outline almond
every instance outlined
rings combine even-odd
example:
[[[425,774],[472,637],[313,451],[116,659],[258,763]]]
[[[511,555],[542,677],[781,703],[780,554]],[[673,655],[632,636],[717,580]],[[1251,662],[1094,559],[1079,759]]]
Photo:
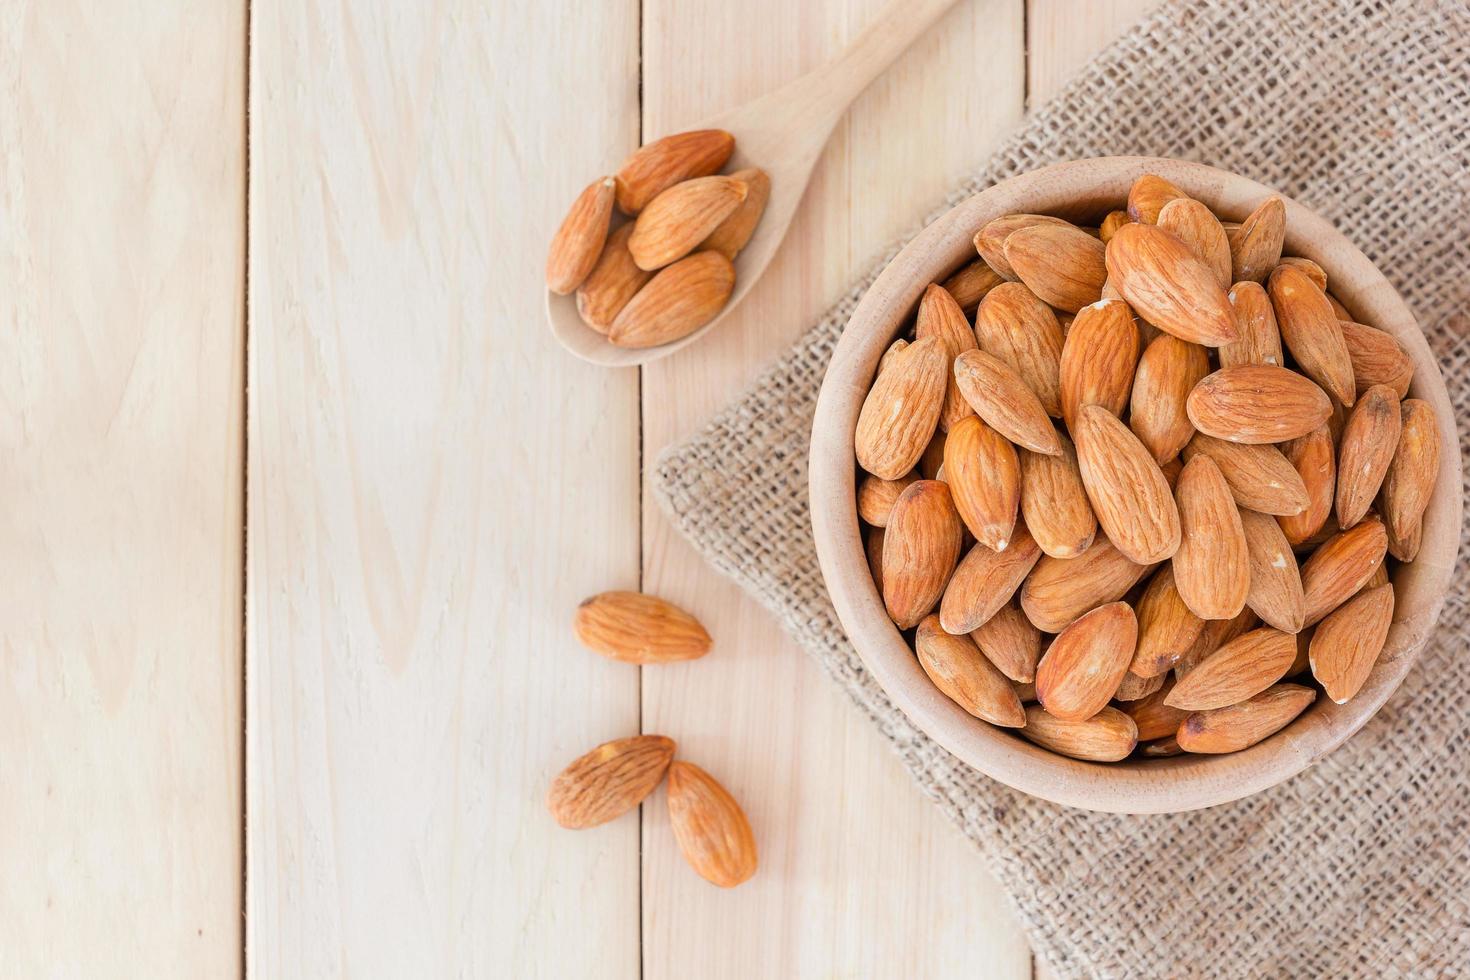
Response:
[[[1304,629],[1294,635],[1296,642],[1296,656],[1283,679],[1292,679],[1307,671],[1309,667],[1309,649],[1311,639],[1315,632],[1315,627]]]
[[[864,470],[883,479],[896,480],[908,473],[919,462],[935,430],[943,403],[948,364],[944,348],[937,338],[912,343],[893,357],[890,366],[878,375],[862,406],[854,437],[857,462]]]
[[[1145,174],[1135,180],[1130,189],[1127,200],[1127,214],[1133,221],[1151,225],[1156,224],[1164,207],[1172,201],[1187,197],[1180,189],[1164,178],[1151,174]]]
[[[1382,562],[1387,548],[1387,538],[1383,522],[1375,515],[1371,515],[1350,528],[1331,537],[1319,547],[1302,566],[1301,573],[1306,602],[1305,626],[1314,625],[1360,590]]]
[[[1312,538],[1323,526],[1332,508],[1336,476],[1334,443],[1329,428],[1324,425],[1305,435],[1286,443],[1282,448],[1285,457],[1299,476],[1308,504],[1296,514],[1278,514],[1278,520],[1289,543],[1296,546]],[[1253,509],[1274,512],[1263,508],[1257,507]]]
[[[1190,419],[1201,432],[1232,442],[1254,444],[1282,442],[1306,434],[1325,422],[1331,414],[1332,405],[1325,393],[1310,380],[1286,368],[1264,365],[1243,365],[1220,369],[1201,380],[1188,397],[1187,408]]]
[[[639,267],[646,270],[655,270],[674,262],[691,252],[740,206],[749,192],[743,182],[727,176],[710,176],[680,182],[659,194],[639,214],[628,242],[628,249]]]
[[[1013,687],[1016,691],[1017,695],[1024,705],[1036,702],[1035,689],[1034,684],[1030,683],[1013,682]]]
[[[1204,627],[1194,644],[1179,660],[1174,669],[1175,679],[1181,679],[1203,660],[1228,642],[1256,627],[1260,623],[1255,613],[1247,607],[1233,619],[1205,621]]]
[[[629,300],[613,321],[608,336],[612,344],[632,348],[646,348],[672,342],[690,334],[710,321],[723,309],[734,288],[734,269],[729,261],[717,252],[700,252],[680,260],[661,270]]]
[[[1114,708],[1106,707],[1089,719],[1081,721],[1067,721],[1054,717],[1039,705],[1027,705],[1026,710],[1026,725],[1020,732],[1028,740],[1044,748],[1069,757],[1096,762],[1113,762],[1126,758],[1137,744],[1137,729],[1131,717]]]
[[[1155,573],[1136,605],[1138,624],[1138,641],[1129,670],[1134,675],[1146,678],[1164,675],[1191,650],[1205,627],[1205,621],[1193,613],[1180,596],[1175,583],[1172,563],[1163,566]]]
[[[1299,269],[1307,275],[1318,288],[1326,292],[1327,288],[1327,275],[1320,265],[1312,260],[1301,257],[1282,257],[1279,264],[1290,266]]]
[[[1401,561],[1411,561],[1416,557],[1420,542],[1422,519],[1433,491],[1439,468],[1439,434],[1436,419],[1428,403],[1418,399],[1403,401],[1401,408],[1401,432],[1383,483],[1381,503],[1390,552]]]
[[[1152,341],[1139,360],[1133,383],[1129,421],[1130,428],[1152,455],[1156,462],[1162,463],[1177,456],[1196,432],[1187,412],[1187,400],[1191,390],[1210,372],[1208,354],[1201,346],[1164,334]]]
[[[1122,708],[1133,719],[1137,728],[1140,741],[1149,741],[1172,738],[1189,712],[1171,706],[1165,703],[1174,683],[1172,679],[1159,677],[1160,687],[1153,693]]]
[[[758,860],[755,842],[748,820],[739,805],[725,788],[704,770],[690,763],[678,761],[669,766],[667,795],[670,824],[684,858],[700,876],[720,887],[734,887],[749,879],[757,870]]]
[[[1328,291],[1327,298],[1334,311],[1334,313],[1340,321],[1351,321],[1355,322],[1355,318],[1337,298]]]
[[[1283,365],[1283,356],[1281,338],[1273,307],[1265,290],[1259,283],[1247,280],[1235,284],[1226,295],[1231,305],[1238,340],[1220,347],[1219,352],[1220,367],[1230,367],[1248,364]]]
[[[611,178],[600,178],[582,191],[574,202],[551,242],[545,268],[545,277],[548,288],[559,294],[569,294],[586,279],[598,262],[607,238],[613,203],[613,184]]]
[[[893,361],[897,354],[905,349],[909,346],[909,342],[903,338],[895,339],[879,360],[878,373],[881,374]]]
[[[1021,468],[1021,512],[1031,533],[1043,552],[1055,558],[1070,558],[1078,556],[1091,545],[1096,533],[1097,522],[1083,484],[1075,449],[1070,441],[1059,435],[1060,455],[1048,456],[1024,450],[1019,452]]]
[[[1301,370],[1341,404],[1351,407],[1355,397],[1355,383],[1352,363],[1340,323],[1325,295],[1303,270],[1290,266],[1280,266],[1269,276],[1268,289],[1283,341]]]
[[[1233,280],[1265,282],[1269,274],[1278,266],[1284,241],[1285,227],[1285,205],[1279,197],[1271,197],[1257,207],[1236,231],[1228,233],[1231,247]]]
[[[982,259],[978,259],[960,269],[943,282],[943,286],[967,313],[972,313],[988,293],[1005,280]]]
[[[1239,751],[1257,743],[1283,729],[1313,703],[1316,697],[1315,690],[1298,685],[1282,683],[1238,704],[1192,714],[1181,724],[1176,737],[1180,747],[1189,753],[1220,754]]]
[[[1142,317],[1164,331],[1190,342],[1216,347],[1238,339],[1229,301],[1215,274],[1178,239],[1162,229],[1144,224],[1127,224],[1118,229],[1106,247],[1106,266],[1109,277],[1131,307]]]
[[[699,658],[709,652],[712,642],[708,633],[695,617],[663,599],[631,591],[609,591],[586,599],[579,605],[574,622],[574,630],[581,643],[590,649],[614,660],[642,664],[664,663]]]
[[[1099,231],[1101,240],[1105,243],[1109,241],[1118,228],[1132,220],[1125,210],[1116,210],[1110,212],[1102,221]]]
[[[1309,661],[1313,675],[1335,703],[1343,704],[1357,694],[1367,679],[1384,647],[1392,621],[1395,599],[1393,585],[1384,584],[1358,595],[1324,618],[1314,631],[1309,650]]]
[[[1017,606],[1008,604],[1001,607],[981,625],[969,634],[970,638],[997,669],[1014,682],[1033,683],[1040,654],[1040,633]]]
[[[1307,488],[1302,477],[1282,451],[1271,445],[1251,445],[1228,442],[1202,433],[1196,433],[1182,452],[1186,461],[1200,454],[1207,455],[1215,461],[1224,476],[1234,498],[1241,508],[1274,515],[1300,514],[1310,502]]]
[[[926,289],[920,302],[916,319],[916,338],[921,340],[931,336],[937,338],[946,349],[946,365],[951,365],[961,353],[974,350],[977,346],[974,333],[960,306],[948,292],[938,285],[930,284]],[[962,395],[954,374],[947,371],[945,397],[939,420],[940,429],[947,432],[959,420],[974,413]]]
[[[1049,305],[1074,313],[1100,299],[1102,286],[1107,277],[1104,259],[1105,247],[1102,242],[1072,225],[1046,223],[1027,226],[1011,233],[1005,240],[1004,251],[1006,260],[1022,282],[1037,296]]]
[[[1390,386],[1401,399],[1407,396],[1414,372],[1413,362],[1394,338],[1387,332],[1350,321],[1338,320],[1352,366],[1357,395],[1361,395],[1374,385],[1383,384]]]
[[[1177,485],[1177,480],[1183,466],[1183,461],[1177,456],[1160,464],[1161,473],[1163,473],[1172,493]]]
[[[957,563],[962,542],[962,527],[947,485],[939,481],[918,480],[905,489],[893,506],[885,530],[882,573],[884,602],[889,615],[902,630],[913,627],[936,606]]]
[[[886,526],[892,507],[903,490],[919,478],[916,473],[912,472],[897,480],[884,480],[870,474],[864,475],[860,481],[857,490],[857,510],[860,518],[868,524],[880,528]]]
[[[1340,439],[1337,471],[1336,508],[1339,527],[1349,528],[1363,518],[1382,485],[1400,439],[1401,415],[1399,398],[1391,387],[1378,385],[1365,392],[1352,409]]]
[[[678,183],[689,179],[715,174],[724,166],[734,149],[734,136],[722,130],[698,130],[671,135],[641,147],[624,162],[615,176],[617,205],[625,214],[635,215],[660,193]]]
[[[675,747],[674,740],[658,735],[640,735],[603,743],[571,763],[554,779],[547,798],[547,807],[558,824],[568,829],[584,829],[605,823],[634,808],[656,788],[673,758]]]
[[[1115,546],[1132,561],[1146,565],[1172,556],[1180,541],[1180,519],[1167,483],[1149,451],[1116,417],[1097,405],[1086,405],[1080,410],[1074,430],[1082,482],[1099,524]]]
[[[738,254],[749,242],[768,202],[771,184],[769,176],[760,168],[746,168],[734,172],[729,177],[746,185],[746,196],[739,206],[710,233],[700,245],[701,249],[718,251],[733,262]]]
[[[1184,754],[1184,751],[1174,736],[1158,739],[1139,746],[1139,754],[1146,758],[1169,758]]]
[[[1038,453],[1060,455],[1062,451],[1059,437],[1041,402],[1014,368],[997,357],[977,349],[960,352],[954,362],[953,375],[960,394],[969,407],[986,423],[1012,443]]]
[[[1080,721],[1091,717],[1106,707],[1127,671],[1137,639],[1137,623],[1132,608],[1122,602],[1113,602],[1092,610],[1069,625],[1056,637],[1036,668],[1036,687],[1039,701],[1053,717],[1066,721]]]
[[[967,634],[980,629],[1006,605],[1037,562],[1041,553],[1025,527],[1019,525],[1010,546],[1003,551],[995,551],[980,544],[974,545],[959,564],[944,591],[940,612],[940,621],[946,631],[956,634]]]
[[[1181,240],[1214,274],[1222,288],[1228,289],[1232,283],[1231,250],[1226,232],[1214,214],[1201,202],[1187,198],[1177,198],[1170,201],[1159,211],[1156,224]]]
[[[882,573],[882,559],[885,530],[880,527],[869,527],[865,536],[865,552],[870,571],[872,574],[877,592],[881,596],[883,590]]]
[[[991,290],[977,308],[975,332],[981,348],[1011,366],[1038,397],[1049,415],[1060,418],[1061,410],[1059,374],[1063,335],[1054,311],[1021,283],[1004,283]]]
[[[1176,586],[1182,599],[1191,611],[1203,619],[1229,619],[1237,615],[1245,605],[1250,585],[1249,556],[1239,512],[1220,469],[1208,455],[1197,455],[1184,466],[1175,492],[1181,528],[1181,539],[1173,561]]]
[[[1084,405],[1097,404],[1118,417],[1127,406],[1139,355],[1138,332],[1127,304],[1120,300],[1102,300],[1079,311],[1065,337],[1060,364],[1061,399],[1063,416],[1069,427],[1075,427],[1077,410]]]
[[[1045,215],[1023,214],[1013,214],[996,218],[989,222],[974,236],[973,243],[978,253],[990,268],[1002,278],[1014,282],[1020,278],[1006,259],[1004,252],[1005,242],[1013,232],[1022,228],[1045,224],[1063,226],[1069,224],[1061,219]]]
[[[930,615],[918,624],[915,637],[915,646],[919,663],[938,689],[970,714],[997,726],[1018,728],[1025,724],[1024,709],[1010,681],[989,661],[970,638],[950,634],[942,629],[937,616]]]
[[[627,249],[627,241],[633,230],[632,224],[625,224],[614,231],[609,237],[598,262],[576,291],[577,308],[582,319],[587,325],[605,335],[620,311],[654,274],[638,267]]]
[[[1149,678],[1143,678],[1129,670],[1125,675],[1114,695],[1115,700],[1121,702],[1136,702],[1150,697],[1163,686],[1165,678],[1163,674]]]
[[[1293,635],[1266,626],[1247,633],[1231,641],[1204,659],[1176,683],[1165,703],[1170,706],[1190,711],[1205,711],[1239,703],[1265,690],[1282,678],[1296,656],[1296,643]]]
[[[1284,533],[1274,517],[1249,510],[1239,512],[1249,554],[1250,572],[1250,587],[1246,600],[1247,605],[1265,622],[1282,631],[1294,634],[1302,629],[1305,618],[1305,598],[1298,564]]]
[[[918,469],[921,475],[927,479],[942,479],[944,449],[947,441],[947,433],[941,430],[936,430],[921,456]]]
[[[997,551],[1005,551],[1014,531],[1020,496],[1020,469],[1015,447],[978,417],[971,415],[960,420],[949,433],[944,448],[944,465],[946,480],[953,492],[954,504],[970,533],[983,545]]]
[[[1077,557],[1060,559],[1046,556],[1037,561],[1021,588],[1021,606],[1030,621],[1044,632],[1058,632],[1082,615],[1100,605],[1121,599],[1148,571],[1151,566],[1135,563],[1122,554],[1107,538],[1099,536],[1089,548]]]

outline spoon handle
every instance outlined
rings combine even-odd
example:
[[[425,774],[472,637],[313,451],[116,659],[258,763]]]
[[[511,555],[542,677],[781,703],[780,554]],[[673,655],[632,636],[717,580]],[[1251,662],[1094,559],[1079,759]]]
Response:
[[[891,0],[843,53],[812,75],[824,77],[827,84],[825,95],[840,114],[860,93],[941,16],[955,5],[955,0]]]

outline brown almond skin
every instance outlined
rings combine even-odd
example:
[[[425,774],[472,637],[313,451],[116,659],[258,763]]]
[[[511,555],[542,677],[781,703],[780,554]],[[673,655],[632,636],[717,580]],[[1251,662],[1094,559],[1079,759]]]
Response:
[[[1054,311],[1021,283],[1004,283],[991,290],[977,308],[974,330],[981,349],[997,357],[1016,370],[1039,399],[1049,415],[1060,418],[1061,414],[1060,385],[1060,358],[1064,340],[1062,331]]]
[[[1223,754],[1242,750],[1256,744],[1286,727],[1315,701],[1316,691],[1300,685],[1281,683],[1239,704],[1191,714],[1181,724],[1176,736],[1179,746],[1187,752],[1203,754]]]
[[[1174,554],[1180,543],[1180,519],[1166,479],[1150,453],[1123,423],[1101,406],[1087,405],[1080,410],[1074,432],[1081,475],[1090,503],[1103,531],[1123,554],[1140,565],[1162,561]]]
[[[1361,589],[1381,565],[1387,550],[1387,537],[1383,522],[1375,515],[1371,515],[1350,528],[1335,535],[1319,546],[1303,565],[1301,571],[1306,603],[1305,626],[1314,625]]]
[[[1175,235],[1214,273],[1220,285],[1228,289],[1232,281],[1232,268],[1230,244],[1224,228],[1212,212],[1201,202],[1187,198],[1177,198],[1167,203],[1158,213],[1157,226]]]
[[[1125,675],[1114,695],[1114,700],[1121,702],[1134,702],[1148,698],[1158,691],[1164,685],[1165,675],[1160,675],[1150,678],[1143,678],[1129,671]]]
[[[916,319],[916,338],[936,337],[945,348],[949,366],[963,352],[975,350],[977,346],[975,336],[965,315],[956,300],[941,286],[929,284],[921,298]],[[939,421],[940,430],[948,432],[959,420],[975,412],[962,395],[953,372],[947,370],[944,402]]]
[[[880,374],[890,365],[898,354],[909,346],[909,341],[903,338],[897,338],[889,347],[881,357],[878,366],[877,373]]]
[[[671,603],[654,596],[628,591],[608,591],[589,598],[580,603],[574,619],[575,633],[584,646],[614,660],[640,664],[666,663],[699,658],[708,653],[713,643],[709,634],[695,617]]]
[[[970,638],[951,634],[942,629],[937,616],[930,615],[918,624],[915,637],[916,654],[921,666],[939,690],[970,714],[997,726],[1018,728],[1025,724],[1024,710],[1010,680],[988,660]]]
[[[1167,705],[1165,701],[1172,689],[1174,680],[1161,678],[1161,687],[1150,695],[1124,706],[1122,710],[1134,719],[1140,741],[1149,741],[1172,738],[1189,712]]]
[[[1233,280],[1265,282],[1269,274],[1278,266],[1284,241],[1285,225],[1285,204],[1279,197],[1271,197],[1258,206],[1234,232],[1228,233],[1231,249]]]
[[[545,278],[548,288],[558,294],[569,294],[585,280],[597,263],[607,238],[613,204],[613,186],[610,178],[601,178],[584,189],[577,197],[552,240],[545,268]]]
[[[1138,748],[1139,754],[1145,758],[1169,758],[1185,754],[1175,737],[1171,736],[1140,744]]]
[[[1084,405],[1092,404],[1100,406],[1119,417],[1127,406],[1139,357],[1139,336],[1131,312],[1122,300],[1102,300],[1079,311],[1065,336],[1060,365],[1061,396],[1063,417],[1069,427],[1075,427],[1077,411]]]
[[[1165,703],[1170,706],[1190,711],[1212,710],[1241,702],[1267,689],[1285,675],[1296,656],[1296,642],[1293,635],[1267,626],[1247,633],[1227,643],[1205,658],[1175,684]]]
[[[1290,266],[1280,266],[1270,274],[1268,289],[1283,341],[1302,371],[1342,405],[1351,406],[1355,400],[1356,388],[1352,364],[1340,324],[1324,293],[1303,270]]]
[[[1005,257],[1004,246],[1011,233],[1022,228],[1043,224],[1062,226],[1069,224],[1061,219],[1045,215],[1023,214],[1011,214],[994,219],[986,224],[974,237],[973,242],[979,255],[994,272],[1006,281],[1017,282],[1020,278]]]
[[[1197,455],[1183,467],[1175,493],[1181,527],[1181,540],[1173,561],[1175,582],[1181,598],[1191,611],[1203,619],[1231,619],[1244,608],[1250,585],[1249,556],[1239,512],[1220,469],[1208,455]]]
[[[626,159],[615,176],[617,205],[625,214],[636,215],[661,192],[682,181],[717,173],[728,160],[734,149],[735,141],[733,135],[721,130],[695,130],[671,135],[642,146]]]
[[[632,224],[625,224],[614,231],[609,237],[598,262],[576,291],[577,308],[582,320],[595,330],[604,334],[608,333],[617,315],[632,298],[652,277],[653,273],[639,268],[627,249],[627,241],[633,230]]]
[[[1378,385],[1364,392],[1352,409],[1339,442],[1338,475],[1335,500],[1338,525],[1342,528],[1351,527],[1364,517],[1382,485],[1400,439],[1401,413],[1398,395],[1388,385]]]
[[[547,807],[558,824],[569,829],[584,829],[605,823],[633,809],[657,787],[672,760],[676,746],[674,740],[658,735],[640,735],[604,743],[570,763],[554,780],[547,796]]]
[[[1305,597],[1296,558],[1277,520],[1272,516],[1242,509],[1240,516],[1249,554],[1250,570],[1250,586],[1246,603],[1263,621],[1284,632],[1294,634],[1302,630],[1305,619]]]
[[[1024,526],[1018,526],[1014,538],[1007,549],[998,552],[977,543],[968,552],[955,570],[944,591],[939,616],[944,630],[956,634],[968,634],[981,628],[1007,604],[1040,558],[1041,552]]]
[[[735,280],[734,269],[729,261],[717,252],[699,252],[684,258],[661,270],[629,300],[614,320],[608,334],[609,341],[618,346],[633,348],[646,348],[672,342],[690,334],[712,320],[724,307],[733,291]]]
[[[1309,661],[1313,675],[1323,686],[1329,698],[1339,704],[1344,704],[1360,691],[1383,649],[1392,622],[1395,598],[1393,584],[1385,584],[1361,593],[1324,618],[1313,633],[1309,650]]]
[[[1227,294],[1239,339],[1219,348],[1220,367],[1230,367],[1248,364],[1283,365],[1283,355],[1281,338],[1273,307],[1263,286],[1257,282],[1246,280],[1234,284]]]
[[[882,573],[884,602],[889,615],[901,629],[911,628],[933,609],[942,595],[959,558],[963,530],[947,485],[939,481],[919,480],[905,489],[893,506],[885,532]]]
[[[947,433],[940,430],[934,433],[921,456],[918,469],[924,479],[940,479],[943,467],[944,448],[947,442]]]
[[[1361,395],[1376,384],[1390,385],[1401,400],[1407,396],[1414,372],[1413,362],[1394,338],[1386,332],[1348,320],[1338,320],[1352,365],[1357,394]]]
[[[878,593],[881,598],[883,589],[882,574],[882,564],[883,544],[886,533],[883,527],[869,527],[864,538],[866,559]]]
[[[1030,683],[1013,682],[1013,687],[1024,705],[1035,703],[1036,699],[1034,684]]]
[[[1014,532],[1020,496],[1020,468],[1015,448],[1002,435],[972,414],[958,421],[948,435],[944,447],[945,480],[952,489],[955,506],[970,533],[983,545],[999,552],[1006,549]]]
[[[1301,270],[1325,293],[1327,289],[1328,280],[1325,270],[1314,261],[1303,257],[1288,256],[1282,258],[1278,264],[1292,266]]]
[[[1294,515],[1278,514],[1278,521],[1289,543],[1296,546],[1308,541],[1322,529],[1332,509],[1336,476],[1336,468],[1334,442],[1329,428],[1325,424],[1312,432],[1284,444],[1281,450],[1300,478],[1308,501],[1307,506]]]
[[[1066,721],[1080,721],[1091,717],[1106,707],[1127,671],[1137,639],[1137,623],[1132,608],[1122,602],[1114,602],[1099,607],[1078,618],[1058,635],[1041,659],[1036,671],[1036,689],[1041,704],[1053,717]]]
[[[893,505],[904,490],[919,478],[918,474],[912,472],[897,480],[885,480],[866,473],[859,482],[856,494],[859,517],[868,524],[877,527],[885,527]]]
[[[1015,445],[1046,455],[1061,455],[1061,440],[1039,399],[1015,370],[999,358],[978,349],[969,349],[957,355],[953,367],[953,376],[961,397],[982,420]]]
[[[1166,334],[1152,341],[1139,360],[1133,383],[1129,427],[1160,464],[1178,455],[1196,432],[1187,412],[1187,398],[1193,389],[1209,372],[1208,354],[1204,348]]]
[[[1035,679],[1035,671],[1040,655],[1040,633],[1017,606],[1008,604],[1001,607],[981,625],[969,634],[970,638],[996,667],[1011,680],[1020,683],[1032,683]]]
[[[1159,465],[1163,473],[1172,493],[1177,485],[1177,480],[1183,466],[1183,460],[1177,456]]]
[[[1421,537],[1422,519],[1433,491],[1439,468],[1440,435],[1434,413],[1428,403],[1416,398],[1402,402],[1400,435],[1383,483],[1381,505],[1390,552],[1401,561],[1412,561],[1417,555]]]
[[[1234,619],[1205,621],[1204,627],[1194,645],[1180,658],[1173,671],[1176,680],[1181,679],[1203,660],[1222,646],[1259,625],[1259,620],[1255,613],[1247,607]]]
[[[1164,207],[1170,202],[1187,197],[1180,189],[1164,178],[1151,174],[1145,174],[1136,179],[1130,188],[1127,200],[1127,214],[1132,221],[1152,225],[1157,223]]]
[[[991,290],[1006,280],[997,273],[982,259],[977,259],[958,270],[942,283],[945,290],[951,294],[966,313],[973,313],[977,306]]]
[[[771,185],[769,176],[760,168],[746,168],[733,172],[730,177],[745,184],[747,190],[745,200],[700,244],[699,249],[718,251],[733,262],[738,254],[747,245],[757,226],[769,199]]]
[[[1135,563],[1122,554],[1106,537],[1099,536],[1089,548],[1077,557],[1065,559],[1044,556],[1036,563],[1021,588],[1021,606],[1030,621],[1044,632],[1057,633],[1083,614],[1100,605],[1121,599],[1149,570],[1151,566]]]
[[[1080,555],[1092,544],[1096,535],[1097,522],[1083,484],[1074,446],[1065,436],[1059,436],[1060,455],[1048,456],[1023,450],[1019,453],[1021,468],[1021,512],[1029,529],[1043,552],[1054,558],[1071,558]]]
[[[1187,341],[1215,347],[1238,339],[1231,309],[1224,287],[1216,280],[1213,272],[1176,237],[1154,226],[1134,223],[1120,227],[1106,246],[1106,268],[1111,281],[1131,307],[1146,321],[1166,332]]]
[[[919,462],[935,431],[943,404],[948,363],[943,346],[936,338],[908,344],[877,377],[862,406],[854,437],[857,462],[865,471],[884,479],[895,480],[905,476]]]
[[[748,189],[744,183],[731,177],[715,175],[684,181],[660,193],[639,214],[628,242],[628,249],[639,267],[646,270],[659,269],[689,254],[739,207],[747,197]]]
[[[1035,744],[1067,757],[1099,762],[1115,762],[1126,758],[1137,745],[1137,728],[1132,718],[1115,708],[1106,707],[1089,719],[1082,721],[1066,721],[1053,716],[1039,705],[1026,705],[1026,724],[1020,734]]]
[[[1107,276],[1104,260],[1105,247],[1101,241],[1072,225],[1044,223],[1031,225],[1010,233],[1004,244],[1005,258],[1020,279],[1042,300],[1052,306],[1075,313],[1101,298],[1101,288]]]
[[[1243,365],[1219,370],[1207,376],[1196,385],[1187,400],[1188,415],[1197,430],[1231,442],[1250,444],[1278,443],[1306,434],[1327,421],[1332,411],[1332,404],[1326,393],[1309,379],[1286,368],[1263,365]]]
[[[1099,229],[1099,237],[1106,245],[1118,228],[1132,220],[1126,210],[1114,210],[1104,217]]]
[[[1139,632],[1137,645],[1129,669],[1130,673],[1145,678],[1160,676],[1168,672],[1193,648],[1205,626],[1205,621],[1193,613],[1180,596],[1174,580],[1173,567],[1171,563],[1163,566],[1155,573],[1136,605]]]
[[[667,797],[671,829],[685,859],[700,876],[721,888],[735,887],[753,876],[758,867],[758,856],[752,831],[743,810],[727,790],[705,771],[691,763],[676,761],[668,767]]]
[[[1274,446],[1233,443],[1197,432],[1183,450],[1185,462],[1200,454],[1209,455],[1220,468],[1238,505],[1242,508],[1275,515],[1301,513],[1310,503],[1307,489],[1301,476],[1283,453]]]

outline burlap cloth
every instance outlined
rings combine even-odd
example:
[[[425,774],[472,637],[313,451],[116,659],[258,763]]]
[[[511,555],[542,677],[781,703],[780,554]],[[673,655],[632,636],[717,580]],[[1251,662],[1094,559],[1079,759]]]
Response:
[[[654,486],[669,515],[707,559],[770,609],[888,737],[919,785],[982,851],[1012,899],[1035,950],[1058,975],[1084,977],[1293,977],[1470,976],[1470,671],[1464,550],[1440,627],[1401,689],[1364,731],[1306,773],[1253,798],[1204,811],[1145,817],[1095,814],[1041,802],[979,775],[927,738],[887,701],[839,627],[817,566],[807,511],[806,448],[816,395],[837,337],[891,250],[750,390],[689,442],[668,449],[656,463]],[[974,177],[955,190],[935,214],[999,179],[1061,160],[1119,153],[1196,159],[1276,186],[1334,222],[1384,270],[1413,308],[1441,362],[1464,433],[1470,401],[1470,344],[1465,313],[1470,292],[1470,8],[1463,2],[1234,2],[1170,3],[1094,61],[1064,93],[1033,116]],[[975,950],[976,972],[985,974],[985,949]]]

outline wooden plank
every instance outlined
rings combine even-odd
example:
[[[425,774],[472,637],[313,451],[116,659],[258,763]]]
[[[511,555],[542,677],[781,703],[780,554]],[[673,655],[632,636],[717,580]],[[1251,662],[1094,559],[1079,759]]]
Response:
[[[761,852],[761,869],[752,881],[728,893],[702,882],[683,863],[672,840],[660,792],[644,817],[644,964],[646,977],[851,976],[1030,976],[1029,954],[1002,896],[976,852],[919,793],[881,737],[816,665],[757,606],[701,562],[649,499],[645,506],[645,586],[699,612],[716,638],[715,650],[700,662],[644,670],[644,728],[679,738],[681,754],[723,779],[750,814]],[[1018,0],[984,0],[959,5],[867,92],[835,134],[782,251],[743,307],[705,341],[643,370],[645,459],[697,429],[821,314],[887,241],[913,227],[1020,117],[1023,99],[1022,5]],[[647,0],[644,7],[644,133],[658,136],[768,90],[838,52],[881,7],[879,0],[730,4],[707,0]]]
[[[1160,4],[1163,0],[1028,0],[1027,32],[1028,54],[1028,106],[1037,107],[1057,94],[1090,60]]]
[[[241,4],[213,0],[187,5],[9,5],[0,26],[0,452],[0,814],[0,976],[233,976],[240,967],[241,508],[245,15]]]
[[[541,278],[545,246],[573,195],[637,144],[637,5],[454,2],[435,6],[258,0],[253,5],[248,680],[248,971],[255,976],[636,976],[638,969],[638,816],[578,834],[555,827],[542,802],[551,778],[567,761],[601,741],[638,731],[637,670],[582,651],[569,628],[578,600],[601,589],[638,587],[637,374],[596,370],[563,354],[544,327]]]

